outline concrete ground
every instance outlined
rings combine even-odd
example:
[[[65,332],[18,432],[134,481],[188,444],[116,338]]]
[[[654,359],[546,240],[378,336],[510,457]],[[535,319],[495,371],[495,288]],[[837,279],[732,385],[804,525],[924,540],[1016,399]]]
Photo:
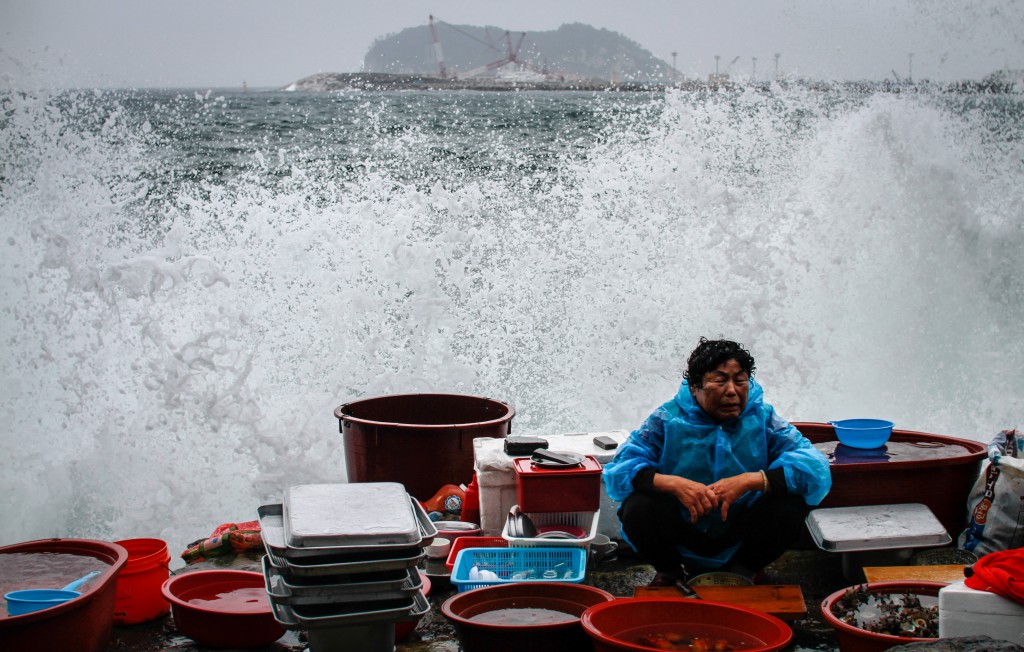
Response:
[[[844,579],[841,559],[838,555],[817,550],[791,550],[766,569],[765,584],[796,584],[801,587],[807,607],[807,617],[790,623],[795,635],[790,652],[830,652],[839,650],[832,629],[821,617],[820,604],[827,595],[852,583]],[[396,652],[460,652],[459,644],[453,627],[441,613],[440,605],[457,591],[447,581],[434,579],[430,599],[432,609],[421,621],[411,636],[398,644]],[[195,644],[175,630],[172,617],[168,616],[154,622],[115,628],[109,651],[122,652],[155,652],[159,651],[204,652],[209,649]],[[636,586],[647,585],[654,573],[651,567],[623,553],[588,571],[584,583],[599,588],[619,597],[631,597]],[[261,571],[259,555],[221,558],[188,567],[176,572],[185,572],[207,568],[226,568]],[[275,644],[264,648],[264,652],[303,652],[307,647],[301,634],[289,632]]]

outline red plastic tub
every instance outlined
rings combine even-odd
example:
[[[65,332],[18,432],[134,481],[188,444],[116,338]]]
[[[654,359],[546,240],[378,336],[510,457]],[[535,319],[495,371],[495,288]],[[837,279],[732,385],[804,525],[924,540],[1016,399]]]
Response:
[[[509,542],[502,537],[488,537],[477,536],[473,537],[462,537],[455,539],[445,563],[449,573],[453,572],[456,559],[459,551],[465,548],[490,548],[494,547],[505,548],[509,547]]]
[[[128,551],[128,559],[117,580],[114,620],[115,624],[126,625],[146,622],[166,615],[170,610],[170,605],[162,594],[162,585],[168,579],[170,556],[167,545],[163,540],[151,538],[136,538],[116,542]]]
[[[590,642],[580,625],[580,617],[590,606],[606,603],[614,599],[610,593],[585,585],[561,583],[516,583],[506,585],[486,587],[458,594],[445,601],[442,606],[442,614],[453,623],[463,652],[491,652],[495,650],[522,650],[530,652],[563,652],[590,649]],[[497,620],[507,609],[526,614],[528,622],[484,622],[479,619],[491,616],[490,620]],[[545,615],[559,616],[560,622],[543,622]]]
[[[567,469],[546,468],[534,465],[530,458],[516,458],[514,462],[517,490],[517,503],[523,512],[572,512],[597,511],[600,507],[602,465],[592,456],[585,456],[581,466]]]
[[[899,645],[922,642],[937,642],[937,638],[902,637],[868,631],[846,623],[836,616],[832,608],[848,589],[844,588],[828,596],[820,606],[824,618],[835,630],[840,652],[880,652]],[[938,598],[939,590],[948,584],[940,582],[912,581],[895,581],[867,583],[869,593],[911,594]]]
[[[914,431],[894,430],[886,445],[874,451],[851,449],[839,444],[832,424],[794,421],[794,426],[830,459],[833,485],[831,489],[818,508],[909,503],[919,503],[928,506],[954,540],[967,525],[967,499],[987,454],[987,445],[978,442]],[[815,548],[809,536],[804,536],[804,547]]]
[[[480,437],[505,438],[511,431],[511,421],[515,412],[510,405],[493,399],[454,394],[407,394],[368,398],[340,405],[335,411],[343,438],[348,482],[400,482],[417,500],[428,501],[443,484],[469,484],[473,475],[473,439]]]
[[[79,650],[85,652],[99,652],[106,649],[112,632],[117,578],[128,558],[128,553],[123,547],[111,542],[81,539],[50,539],[21,543],[0,548],[0,554],[29,553],[57,553],[94,558],[102,574],[86,585],[80,596],[58,606],[18,616],[8,617],[5,610],[0,618],[0,647],[6,650]],[[65,584],[70,578],[63,578],[58,584]]]
[[[274,617],[262,573],[231,570],[206,570],[189,572],[171,577],[162,586],[163,596],[170,602],[175,625],[179,631],[201,645],[219,648],[243,648],[269,645],[284,635],[285,631]]]
[[[581,623],[587,634],[593,639],[595,652],[648,651],[659,648],[639,643],[643,637],[661,635],[709,638],[713,641],[725,640],[731,649],[741,649],[745,652],[771,652],[786,649],[792,638],[792,630],[784,622],[773,616],[753,609],[709,601],[680,598],[625,598],[591,607],[582,614]]]

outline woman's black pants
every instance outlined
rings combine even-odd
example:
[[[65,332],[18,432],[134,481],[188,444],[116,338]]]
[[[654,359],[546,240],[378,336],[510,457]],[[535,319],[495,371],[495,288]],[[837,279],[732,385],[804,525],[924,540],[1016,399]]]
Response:
[[[770,492],[744,511],[731,509],[724,533],[713,538],[696,529],[690,522],[688,513],[674,496],[665,493],[635,491],[623,501],[618,513],[625,535],[641,557],[659,572],[675,572],[684,561],[675,547],[681,546],[701,556],[712,556],[740,541],[741,545],[732,562],[752,570],[760,570],[775,560],[799,537],[808,509],[802,497],[796,495]],[[689,572],[713,570],[688,567]]]

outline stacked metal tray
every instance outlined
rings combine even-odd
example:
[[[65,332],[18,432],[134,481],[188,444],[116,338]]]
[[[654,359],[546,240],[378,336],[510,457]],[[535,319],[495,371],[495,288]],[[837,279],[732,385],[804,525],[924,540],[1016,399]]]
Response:
[[[289,486],[282,503],[261,506],[258,511],[266,553],[263,566],[266,589],[277,620],[286,628],[306,631],[311,652],[393,652],[395,623],[417,620],[429,610],[417,564],[426,557],[424,551],[438,532],[418,501],[398,483],[357,483]]]

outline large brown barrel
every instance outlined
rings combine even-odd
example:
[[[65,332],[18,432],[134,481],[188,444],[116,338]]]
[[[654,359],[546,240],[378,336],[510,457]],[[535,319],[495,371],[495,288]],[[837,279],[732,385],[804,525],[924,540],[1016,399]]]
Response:
[[[428,500],[445,484],[469,484],[473,474],[473,439],[480,437],[505,438],[510,432],[514,409],[508,404],[489,398],[452,394],[406,394],[367,398],[343,404],[335,410],[343,440],[349,482],[400,482],[410,494],[422,501]]]
[[[839,452],[843,445],[839,444],[832,424],[812,422],[792,422],[798,430],[829,457],[832,480],[832,489],[817,507],[823,508],[910,503],[925,504],[941,523],[954,541],[967,526],[967,503],[969,494],[987,456],[987,446],[979,442],[922,432],[894,429],[887,445],[873,451],[847,449],[847,457],[852,451],[852,459],[843,459]],[[893,456],[885,454],[894,443],[921,450],[920,456],[907,455]],[[813,543],[805,528],[803,542],[813,549]]]

